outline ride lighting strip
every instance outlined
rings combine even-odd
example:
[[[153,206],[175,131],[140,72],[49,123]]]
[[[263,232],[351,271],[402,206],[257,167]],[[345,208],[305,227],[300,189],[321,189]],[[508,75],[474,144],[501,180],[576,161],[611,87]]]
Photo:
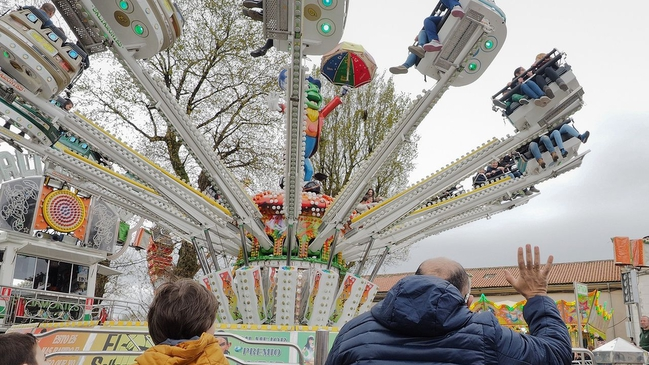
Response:
[[[295,231],[299,216],[301,212],[302,194],[302,188],[304,177],[304,154],[306,137],[305,132],[305,111],[304,70],[302,66],[302,42],[300,30],[302,25],[302,0],[296,0],[293,5],[293,29],[297,29],[297,34],[293,33],[289,37],[289,44],[291,59],[291,65],[288,71],[287,83],[288,101],[288,111],[286,121],[286,139],[287,143],[284,173],[285,186],[284,201],[284,214],[288,223],[287,240],[289,247],[287,258],[289,266],[291,249],[296,246]]]

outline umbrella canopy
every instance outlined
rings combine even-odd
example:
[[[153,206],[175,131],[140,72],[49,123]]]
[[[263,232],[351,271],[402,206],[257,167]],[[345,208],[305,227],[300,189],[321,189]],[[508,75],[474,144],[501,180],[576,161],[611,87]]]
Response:
[[[370,82],[373,78],[377,67],[373,57],[360,45],[348,42],[342,42],[331,51],[322,56],[321,67],[321,74],[334,84],[339,86],[346,85],[356,88]]]

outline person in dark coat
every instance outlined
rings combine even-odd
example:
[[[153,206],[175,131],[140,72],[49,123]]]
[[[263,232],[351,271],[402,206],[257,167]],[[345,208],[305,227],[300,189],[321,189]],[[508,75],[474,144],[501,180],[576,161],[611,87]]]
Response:
[[[560,316],[555,302],[547,296],[547,280],[554,257],[549,256],[546,264],[541,267],[539,248],[535,247],[533,256],[531,246],[527,244],[525,256],[522,248],[518,248],[519,277],[515,278],[511,273],[505,272],[506,278],[515,289],[528,300],[522,313],[529,327],[529,334],[521,334],[499,324],[495,316],[490,312],[473,313],[468,309],[473,300],[470,294],[470,283],[468,275],[459,263],[445,258],[430,259],[421,264],[415,275],[402,278],[388,293],[386,298],[367,312],[353,319],[342,327],[333,344],[325,365],[370,364],[392,365],[401,364],[510,364],[542,365],[570,364],[572,359],[571,343],[567,328]]]

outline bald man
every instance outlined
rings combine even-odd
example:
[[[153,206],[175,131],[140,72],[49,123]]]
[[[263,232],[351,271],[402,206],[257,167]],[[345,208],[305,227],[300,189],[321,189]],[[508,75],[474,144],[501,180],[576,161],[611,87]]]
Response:
[[[50,3],[44,3],[41,7],[40,9],[50,18],[51,18],[55,15],[56,11],[56,9],[54,5]]]
[[[369,364],[393,365],[406,363],[410,365],[425,364],[543,364],[570,364],[572,359],[570,338],[565,324],[560,316],[555,302],[547,296],[547,280],[554,257],[549,256],[546,264],[541,267],[539,248],[527,245],[524,253],[523,248],[518,248],[519,277],[515,278],[508,270],[504,275],[515,290],[527,299],[523,315],[529,327],[529,334],[521,334],[501,325],[491,312],[472,313],[469,309],[472,300],[469,276],[459,263],[445,258],[435,258],[424,261],[417,270],[416,275],[403,278],[387,293],[386,298],[367,312],[353,319],[341,328],[327,359],[326,365]]]
[[[639,340],[639,346],[646,351],[649,351],[649,317],[645,315],[641,316],[640,321],[641,332]]]

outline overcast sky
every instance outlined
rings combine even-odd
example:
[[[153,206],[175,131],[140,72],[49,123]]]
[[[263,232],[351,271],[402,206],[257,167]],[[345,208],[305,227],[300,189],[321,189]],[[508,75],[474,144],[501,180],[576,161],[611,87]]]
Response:
[[[510,80],[515,66],[530,66],[536,54],[556,48],[568,54],[567,59],[585,92],[585,107],[574,116],[578,130],[592,132],[589,142],[579,150],[591,149],[581,167],[537,186],[542,192],[526,205],[421,241],[412,246],[409,260],[400,265],[382,268],[382,272],[412,272],[425,257],[445,256],[458,261],[467,267],[505,266],[516,264],[516,247],[529,243],[541,246],[542,255],[554,254],[556,262],[564,262],[613,259],[613,252],[610,238],[617,235],[639,238],[649,234],[649,210],[648,151],[644,145],[649,133],[649,104],[646,100],[646,41],[647,29],[644,25],[644,14],[649,13],[649,2],[637,0],[624,2],[624,13],[613,2],[597,0],[545,1],[500,0],[496,3],[507,15],[508,35],[503,48],[490,67],[479,80],[467,86],[450,89],[418,128],[421,138],[416,170],[411,176],[410,182],[418,181],[493,137],[501,137],[514,132],[498,113],[491,111],[490,96]],[[435,7],[436,1],[410,0],[396,3],[372,0],[351,0],[344,40],[361,44],[375,57],[380,73],[402,63],[407,55],[407,47],[421,28],[423,19]],[[413,67],[408,74],[393,77],[398,89],[416,95],[433,86],[431,79],[427,83]]]

